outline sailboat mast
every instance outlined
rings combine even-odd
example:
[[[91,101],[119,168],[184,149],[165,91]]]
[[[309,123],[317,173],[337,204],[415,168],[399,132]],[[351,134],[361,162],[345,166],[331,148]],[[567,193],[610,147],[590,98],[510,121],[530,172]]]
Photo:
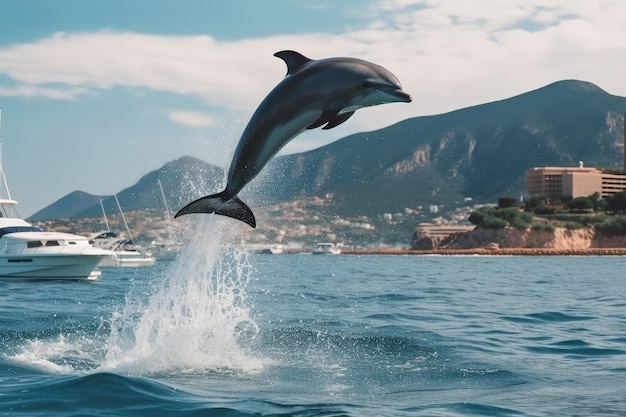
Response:
[[[160,179],[157,180],[160,189],[163,200],[165,207],[168,219],[171,219],[171,213],[168,206],[167,202],[162,185]]]
[[[99,198],[101,208],[105,222],[107,229],[107,231],[111,231],[104,207],[102,197]]]
[[[0,185],[0,197],[2,197],[2,188],[3,186],[5,191],[6,189],[7,199],[12,200],[11,196],[3,166],[3,162],[2,157],[3,157],[2,146],[3,141],[2,140],[2,108],[0,105],[0,175],[2,183]]]
[[[134,242],[132,235],[125,217],[118,199],[116,194],[114,194],[114,197],[116,202],[122,218],[130,240]]]

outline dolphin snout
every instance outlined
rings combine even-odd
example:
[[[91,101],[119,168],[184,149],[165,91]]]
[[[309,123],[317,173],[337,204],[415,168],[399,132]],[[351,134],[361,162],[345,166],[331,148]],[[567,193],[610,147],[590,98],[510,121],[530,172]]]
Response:
[[[391,92],[392,95],[398,98],[398,101],[403,102],[409,103],[413,101],[411,95],[407,93],[402,90],[398,89]]]

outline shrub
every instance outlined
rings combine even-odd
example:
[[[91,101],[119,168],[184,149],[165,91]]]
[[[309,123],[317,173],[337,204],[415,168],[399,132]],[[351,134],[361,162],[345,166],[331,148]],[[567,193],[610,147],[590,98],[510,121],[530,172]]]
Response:
[[[606,199],[601,198],[600,193],[596,192],[588,197],[591,201],[593,205],[593,210],[597,212],[601,211],[605,211],[607,207],[607,203]]]
[[[578,222],[566,222],[564,225],[564,227],[568,230],[575,230],[579,229],[584,228],[583,224],[582,224]]]
[[[609,236],[622,235],[626,235],[626,216],[615,216],[595,225],[595,229],[600,233]]]
[[[555,229],[555,227],[553,223],[537,223],[532,226],[532,230],[543,231],[553,232]]]
[[[594,205],[591,199],[587,197],[580,197],[572,199],[565,204],[568,209],[572,210],[589,211],[594,209]]]
[[[626,191],[611,195],[606,197],[607,205],[607,209],[615,213],[623,213],[626,209]]]
[[[530,227],[534,216],[530,213],[524,212],[515,207],[500,208],[488,207],[482,207],[472,212],[469,217],[469,221],[473,224],[486,228],[503,228],[507,226],[511,226],[520,229],[525,229]]]
[[[547,206],[548,200],[546,196],[542,195],[533,195],[526,201],[525,208],[528,211],[536,211],[537,208]]]
[[[487,207],[482,207],[472,212],[469,217],[469,220],[472,224],[479,225],[487,218],[495,217],[495,208],[486,206]]]
[[[502,208],[517,207],[517,201],[515,198],[511,197],[500,197],[498,200],[498,208]]]
[[[579,222],[583,224],[586,227],[599,223],[606,221],[607,217],[606,215],[602,213],[602,214],[583,216],[580,217]]]
[[[508,224],[509,223],[505,220],[497,217],[491,217],[484,219],[480,224],[481,227],[488,229],[500,229],[505,228]]]
[[[524,212],[518,209],[513,207],[508,208],[500,209],[496,211],[495,216],[507,221],[509,225],[518,229],[525,229],[531,226],[533,215],[530,213]]]
[[[552,207],[545,205],[543,206],[539,206],[534,208],[533,211],[535,214],[542,215],[548,215],[556,213],[556,209]]]

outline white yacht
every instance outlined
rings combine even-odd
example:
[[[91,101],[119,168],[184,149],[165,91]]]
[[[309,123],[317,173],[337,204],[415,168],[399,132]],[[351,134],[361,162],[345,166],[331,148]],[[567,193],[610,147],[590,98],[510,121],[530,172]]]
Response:
[[[60,279],[86,279],[93,280],[98,278],[101,272],[96,268],[102,260],[109,256],[110,252],[102,249],[94,248],[85,237],[67,233],[55,232],[45,232],[22,219],[18,214],[16,208],[17,202],[11,198],[1,160],[1,137],[0,139],[0,278],[22,278],[59,280]]]
[[[334,243],[318,243],[315,248],[313,252],[313,254],[322,254],[326,255],[328,254],[332,255],[341,254],[341,249],[333,244]]]
[[[100,266],[105,267],[131,267],[152,266],[155,262],[155,257],[149,252],[140,246],[133,244],[132,240],[128,238],[118,236],[115,232],[109,231],[97,233],[90,237],[89,242],[97,248],[105,249],[109,251],[109,255],[101,261]]]
[[[4,278],[65,279],[84,279],[95,280],[102,274],[97,268],[101,261],[107,258],[112,253],[102,249],[94,248],[85,237],[72,234],[56,232],[45,232],[22,219],[17,216],[14,209],[17,202],[9,199],[0,199],[0,278]]]
[[[0,199],[0,245],[0,278],[68,279],[85,279],[94,280],[100,276],[100,272],[96,268],[101,261],[111,254],[108,250],[94,248],[85,237],[67,233],[51,232],[45,232],[13,214],[13,208],[18,203],[14,200]]]

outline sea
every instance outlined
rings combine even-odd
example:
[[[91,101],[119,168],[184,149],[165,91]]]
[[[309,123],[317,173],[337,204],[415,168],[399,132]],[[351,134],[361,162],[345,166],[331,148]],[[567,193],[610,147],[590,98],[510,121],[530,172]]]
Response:
[[[552,416],[626,416],[626,261],[625,257],[551,256],[512,256],[264,255],[247,253],[241,240],[229,238],[233,221],[200,223],[187,248],[174,260],[143,268],[104,268],[98,281],[44,281],[0,280],[0,416],[229,416]]]

